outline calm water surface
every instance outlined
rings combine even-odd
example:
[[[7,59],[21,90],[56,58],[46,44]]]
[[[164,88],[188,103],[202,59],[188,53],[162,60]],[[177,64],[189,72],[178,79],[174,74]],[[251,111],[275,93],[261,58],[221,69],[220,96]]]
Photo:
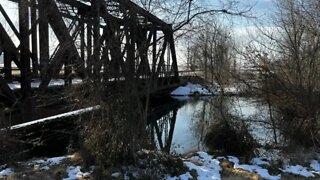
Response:
[[[175,154],[185,154],[193,151],[206,150],[206,148],[203,142],[206,134],[209,130],[209,128],[213,123],[217,121],[218,117],[216,115],[220,113],[216,105],[221,105],[220,101],[218,101],[218,97],[209,97],[205,98],[183,98],[157,109],[158,117],[154,117],[149,127],[153,141],[159,150],[160,149]],[[267,107],[256,102],[255,100],[247,98],[231,97],[227,97],[223,102],[222,106],[224,110],[232,115],[245,119],[247,121],[242,121],[248,128],[250,133],[256,140],[262,144],[269,143],[273,139],[271,130],[263,122],[269,117]]]

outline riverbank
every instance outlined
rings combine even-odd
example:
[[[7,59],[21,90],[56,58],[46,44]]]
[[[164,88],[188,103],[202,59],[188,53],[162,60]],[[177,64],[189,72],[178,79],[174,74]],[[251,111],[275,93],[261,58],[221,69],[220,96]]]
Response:
[[[228,156],[219,156],[211,155],[205,152],[198,152],[192,153],[182,156],[176,156],[170,155],[157,151],[142,150],[136,153],[136,162],[133,164],[121,165],[111,168],[107,171],[101,172],[99,167],[94,164],[86,165],[83,159],[79,153],[66,156],[50,158],[34,159],[24,162],[15,162],[9,165],[4,165],[0,166],[0,179],[64,179],[68,180],[83,179],[164,179],[168,180],[185,179],[196,179],[200,180],[215,179],[269,179],[273,180],[280,179],[316,179],[320,178],[320,171],[319,154],[313,151],[309,151],[289,153],[275,149],[270,149],[258,148],[252,158],[246,161],[242,157]]]

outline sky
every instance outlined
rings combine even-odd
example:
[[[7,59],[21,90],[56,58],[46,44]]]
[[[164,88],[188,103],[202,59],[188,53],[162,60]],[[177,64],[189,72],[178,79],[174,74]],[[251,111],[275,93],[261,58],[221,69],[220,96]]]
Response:
[[[7,0],[0,0],[0,4],[5,10],[8,15],[12,21],[18,17],[17,8],[17,4]],[[6,23],[2,23],[3,26],[8,30],[10,35],[12,35],[14,34],[13,31],[11,31],[9,27]],[[5,22],[5,20],[2,14],[0,12],[0,22]],[[3,64],[3,55],[4,54],[0,55],[0,64]],[[16,47],[18,45],[18,41],[17,38],[14,38],[16,43]],[[16,28],[18,28],[18,24],[16,23],[15,22]]]
[[[240,9],[243,8],[253,6],[252,11],[249,13],[256,18],[243,18],[226,16],[222,15],[217,18],[221,18],[226,24],[230,24],[232,21],[232,30],[234,37],[240,41],[244,41],[248,40],[248,36],[257,33],[257,30],[255,26],[255,22],[263,20],[268,18],[269,14],[275,11],[274,0],[238,0]],[[13,20],[18,30],[17,16],[18,18],[17,8],[17,4],[7,0],[0,0],[0,4],[4,7],[9,16]],[[185,59],[185,44],[177,42],[177,51],[178,59]],[[209,0],[193,0],[196,1],[202,1],[202,3],[207,3],[209,7],[211,2],[218,2],[219,0],[215,0],[210,2]],[[14,33],[10,30],[9,26],[3,23],[5,27],[9,32],[12,36]],[[4,22],[4,19],[1,13],[0,15],[0,22]],[[16,37],[14,41],[18,47],[18,41]],[[265,24],[266,28],[270,28],[269,25]],[[222,2],[226,2],[226,0],[220,0]],[[0,63],[2,59],[0,56]],[[214,3],[212,6],[215,7]],[[180,62],[183,63],[183,61]]]
[[[253,25],[254,27],[257,22],[264,24],[266,26],[270,26],[270,25],[265,23],[266,20],[270,18],[270,15],[276,11],[276,8],[273,0],[241,0],[239,1],[244,3],[244,5],[250,6],[254,6],[249,14],[253,18],[235,18],[233,19],[235,31],[240,31],[240,30],[248,28],[248,30],[252,29]]]
[[[4,9],[8,15],[9,17],[16,27],[17,30],[19,28],[18,23],[18,12],[17,7],[18,9],[17,3],[12,2],[7,0],[0,0],[0,3],[1,5]],[[0,22],[4,22],[2,24],[7,31],[8,31],[9,35],[10,35],[14,36],[14,33],[13,32],[5,20],[2,14],[0,12]],[[16,44],[17,46],[18,39],[15,37],[13,38],[15,39],[14,41]]]
[[[242,9],[247,7],[254,6],[251,12],[250,13],[258,19],[266,18],[270,13],[275,11],[274,0],[238,0],[239,4],[239,9]],[[11,19],[17,19],[18,15],[17,10],[17,3],[14,3],[8,0],[0,0],[0,4],[4,7],[6,11],[9,15]],[[231,20],[234,24],[235,28],[239,28],[251,26],[253,25],[249,22],[254,20],[253,19],[237,18],[228,17],[224,17],[226,22]],[[214,1],[206,0],[195,0],[193,1],[198,1],[210,7],[210,3],[213,8],[220,6],[217,4],[211,2],[226,2],[230,0],[212,0]],[[2,22],[4,18],[0,13],[0,22]]]
[[[238,0],[239,4],[239,9],[245,9],[252,6],[252,10],[247,14],[253,18],[237,17],[239,16],[221,15],[217,16],[218,20],[228,28],[228,31],[230,31],[238,46],[242,46],[244,47],[247,42],[251,41],[251,38],[255,36],[259,33],[258,27],[256,27],[256,24],[259,24],[259,28],[269,30],[274,28],[266,21],[270,19],[270,15],[276,11],[276,6],[275,8],[274,0]],[[186,54],[185,47],[179,46],[180,44],[185,45],[183,42],[179,44],[179,41],[177,47],[178,53],[177,52],[178,59],[186,59]],[[210,0],[202,0],[207,2]]]

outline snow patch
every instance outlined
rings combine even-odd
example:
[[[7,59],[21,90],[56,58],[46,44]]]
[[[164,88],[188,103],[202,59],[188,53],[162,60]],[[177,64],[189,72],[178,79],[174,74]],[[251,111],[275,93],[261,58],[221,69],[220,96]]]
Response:
[[[211,179],[216,180],[221,179],[220,172],[220,166],[215,167],[218,169],[212,169],[203,165],[197,165],[191,162],[186,162],[184,163],[189,169],[190,170],[196,170],[196,171],[198,175],[197,179],[202,180],[207,179]]]
[[[92,166],[91,169],[89,172],[82,172],[81,170],[81,166],[71,166],[67,168],[68,177],[63,179],[64,180],[73,180],[83,178],[85,179],[89,177],[92,173],[94,168]]]
[[[213,93],[209,91],[209,90],[202,86],[198,84],[196,84],[188,83],[188,84],[184,86],[180,86],[170,93],[170,95],[175,96],[181,96],[198,95],[213,95]]]
[[[315,173],[320,173],[320,163],[316,160],[312,160],[310,166],[312,168],[317,172]]]
[[[65,85],[65,81],[62,79],[53,79],[49,82],[48,86],[50,87],[59,86],[63,86]],[[10,89],[14,90],[21,89],[21,85],[20,82],[15,81],[11,83],[8,83],[8,85],[10,88]],[[32,80],[31,84],[31,88],[39,88],[40,84],[41,84],[41,80],[35,79],[33,80]],[[84,81],[83,80],[79,78],[75,78],[73,79],[72,80],[72,84],[80,84]]]
[[[182,95],[182,96],[186,95],[190,95],[191,93],[191,89],[187,87],[181,87],[181,86],[175,89],[175,90],[171,92],[171,95],[177,96]]]
[[[219,160],[215,159],[211,156],[204,152],[198,152],[196,156],[193,156],[185,161],[184,164],[190,171],[194,170],[196,171],[198,175],[197,179],[202,180],[216,180],[221,179],[221,177],[220,173],[221,169]],[[183,174],[178,177],[168,177],[167,180],[169,179],[170,180],[181,179],[183,180],[192,179],[190,172],[186,172],[188,173]]]
[[[181,175],[177,177],[167,177],[166,180],[186,180],[193,179],[193,178],[190,173],[191,172],[187,172],[187,173]]]
[[[267,160],[267,159],[259,157],[260,158],[255,157],[257,158],[253,158],[251,161],[252,164],[259,165],[270,165],[270,164]]]
[[[235,164],[236,165],[237,164],[238,166],[239,162],[239,159],[236,157],[232,156],[228,156],[228,161],[229,161]]]
[[[50,166],[60,164],[62,160],[63,160],[67,157],[53,157],[55,158],[51,158],[47,159],[47,163],[48,162]]]
[[[5,169],[0,171],[0,178],[4,178],[9,176],[13,174],[13,170],[11,168],[7,168]]]
[[[111,176],[115,178],[119,178],[121,175],[121,173],[119,172],[115,172],[114,174],[113,172]]]
[[[34,165],[49,166],[57,165],[61,163],[62,161],[63,160],[69,157],[65,156],[60,156],[62,157],[57,157],[49,158],[45,160],[41,159],[42,160],[34,160],[27,164],[30,165]]]
[[[79,78],[74,78],[76,79],[72,79],[72,84],[79,84],[83,83],[83,80]]]
[[[315,175],[311,172],[307,170],[307,168],[300,165],[288,166],[288,165],[284,167],[285,168],[280,170],[283,172],[284,172],[298,175],[306,177],[315,177]]]
[[[72,155],[68,155],[70,156],[52,157],[54,158],[43,159],[33,160],[28,163],[28,166],[32,166],[36,169],[45,170],[49,170],[51,166],[59,165],[62,161],[68,158],[72,158],[74,156]]]

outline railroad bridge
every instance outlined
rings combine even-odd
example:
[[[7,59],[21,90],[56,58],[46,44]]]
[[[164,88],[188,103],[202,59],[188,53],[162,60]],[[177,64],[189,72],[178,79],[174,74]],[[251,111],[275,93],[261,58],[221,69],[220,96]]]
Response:
[[[165,78],[170,80],[165,83],[175,83],[179,81],[179,77],[173,33],[172,26],[168,24],[131,1],[127,0],[9,0],[17,4],[18,19],[12,19],[4,5],[0,2],[0,11],[4,21],[0,22],[0,53],[4,61],[0,68],[0,95],[15,104],[22,104],[22,108],[29,109],[32,104],[33,92],[32,82],[35,78],[39,82],[38,89],[45,92],[49,87],[50,81],[56,78],[64,79],[64,86],[71,86],[74,78],[80,78],[84,80],[107,81],[125,79],[149,79],[153,84],[157,84],[156,88],[161,88],[158,82]],[[11,82],[18,82],[22,87],[15,91],[9,86]],[[18,28],[16,24],[15,21],[18,21]]]

